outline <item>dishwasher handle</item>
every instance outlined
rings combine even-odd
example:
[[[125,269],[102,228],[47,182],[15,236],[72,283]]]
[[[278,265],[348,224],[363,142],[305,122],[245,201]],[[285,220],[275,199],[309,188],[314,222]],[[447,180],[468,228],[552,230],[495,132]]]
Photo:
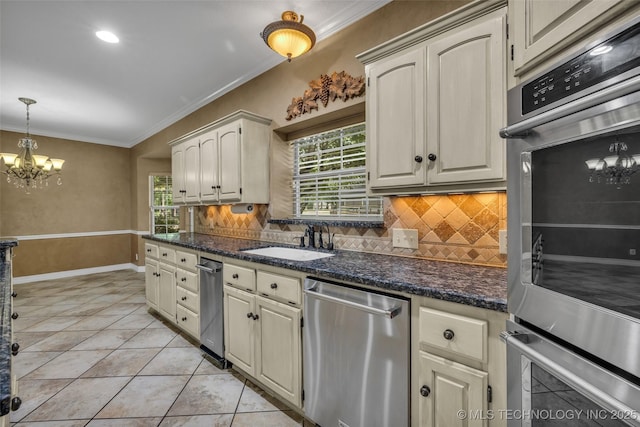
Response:
[[[200,270],[204,271],[208,273],[216,273],[222,270],[221,269],[220,267],[212,268],[205,265],[200,264],[196,264],[195,267]]]
[[[324,300],[340,304],[357,309],[371,314],[380,315],[392,319],[401,313],[401,305],[396,306],[389,309],[381,309],[376,307],[372,307],[361,303],[342,298],[336,297],[322,293],[314,287],[313,288],[305,289],[304,293],[318,299]]]

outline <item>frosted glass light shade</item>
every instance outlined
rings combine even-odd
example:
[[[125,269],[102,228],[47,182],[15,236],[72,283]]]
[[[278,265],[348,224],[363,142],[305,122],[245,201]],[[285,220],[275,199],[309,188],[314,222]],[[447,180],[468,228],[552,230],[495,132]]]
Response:
[[[9,153],[0,153],[0,157],[3,159],[6,166],[10,166],[14,165],[15,162],[17,157],[17,154]]]
[[[272,49],[281,55],[288,58],[289,62],[293,58],[301,55],[310,50],[315,45],[315,33],[307,26],[302,23],[304,16],[298,17],[297,13],[290,11],[285,11],[282,15],[282,20],[274,22],[266,26],[261,35],[266,44]]]
[[[35,166],[39,168],[43,168],[48,159],[48,156],[40,155],[34,155],[36,154],[32,155],[32,159],[35,164]]]
[[[65,160],[52,158],[51,160],[53,167],[54,170],[59,171],[61,170]]]

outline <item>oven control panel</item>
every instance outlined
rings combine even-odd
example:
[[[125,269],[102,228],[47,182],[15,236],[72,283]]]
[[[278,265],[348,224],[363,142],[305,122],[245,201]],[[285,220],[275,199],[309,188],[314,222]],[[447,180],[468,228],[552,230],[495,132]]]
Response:
[[[640,66],[640,24],[636,24],[623,32],[605,41],[534,80],[522,86],[522,116],[556,102],[601,83],[632,69]]]

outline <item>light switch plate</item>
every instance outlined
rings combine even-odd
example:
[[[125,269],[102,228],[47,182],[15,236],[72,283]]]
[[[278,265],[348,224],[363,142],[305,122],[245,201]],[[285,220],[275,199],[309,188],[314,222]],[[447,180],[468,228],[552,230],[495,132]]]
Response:
[[[393,228],[392,233],[393,247],[416,249],[418,248],[418,229],[403,229]]]
[[[507,252],[507,230],[499,230],[499,253],[502,254],[506,254]]]

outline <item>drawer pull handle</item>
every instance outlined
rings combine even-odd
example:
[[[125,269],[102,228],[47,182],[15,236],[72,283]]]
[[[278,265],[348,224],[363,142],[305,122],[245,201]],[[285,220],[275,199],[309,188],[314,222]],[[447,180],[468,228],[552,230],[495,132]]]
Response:
[[[184,259],[183,257],[181,260],[182,263],[185,263],[186,261],[185,257]]]
[[[239,277],[240,276],[236,273],[235,272],[232,276],[233,279],[238,279]]]
[[[182,317],[182,321],[186,321],[187,319],[187,317]]]
[[[186,277],[185,277],[181,278],[182,283],[183,282],[186,282],[187,281]]]
[[[163,257],[167,257],[168,254],[167,253],[163,253],[162,255]]]
[[[277,289],[278,286],[277,283],[272,283],[270,286],[271,289]]]
[[[431,391],[429,387],[425,385],[424,385],[420,388],[420,392],[421,396],[426,397],[427,397],[430,395]]]
[[[454,336],[455,336],[454,332],[450,329],[446,329],[443,333],[443,337],[447,340],[449,341],[453,340]]]
[[[151,253],[151,249],[147,249],[146,251],[147,253]]]
[[[187,299],[186,295],[185,297],[184,295],[181,299],[182,301],[186,301]]]

